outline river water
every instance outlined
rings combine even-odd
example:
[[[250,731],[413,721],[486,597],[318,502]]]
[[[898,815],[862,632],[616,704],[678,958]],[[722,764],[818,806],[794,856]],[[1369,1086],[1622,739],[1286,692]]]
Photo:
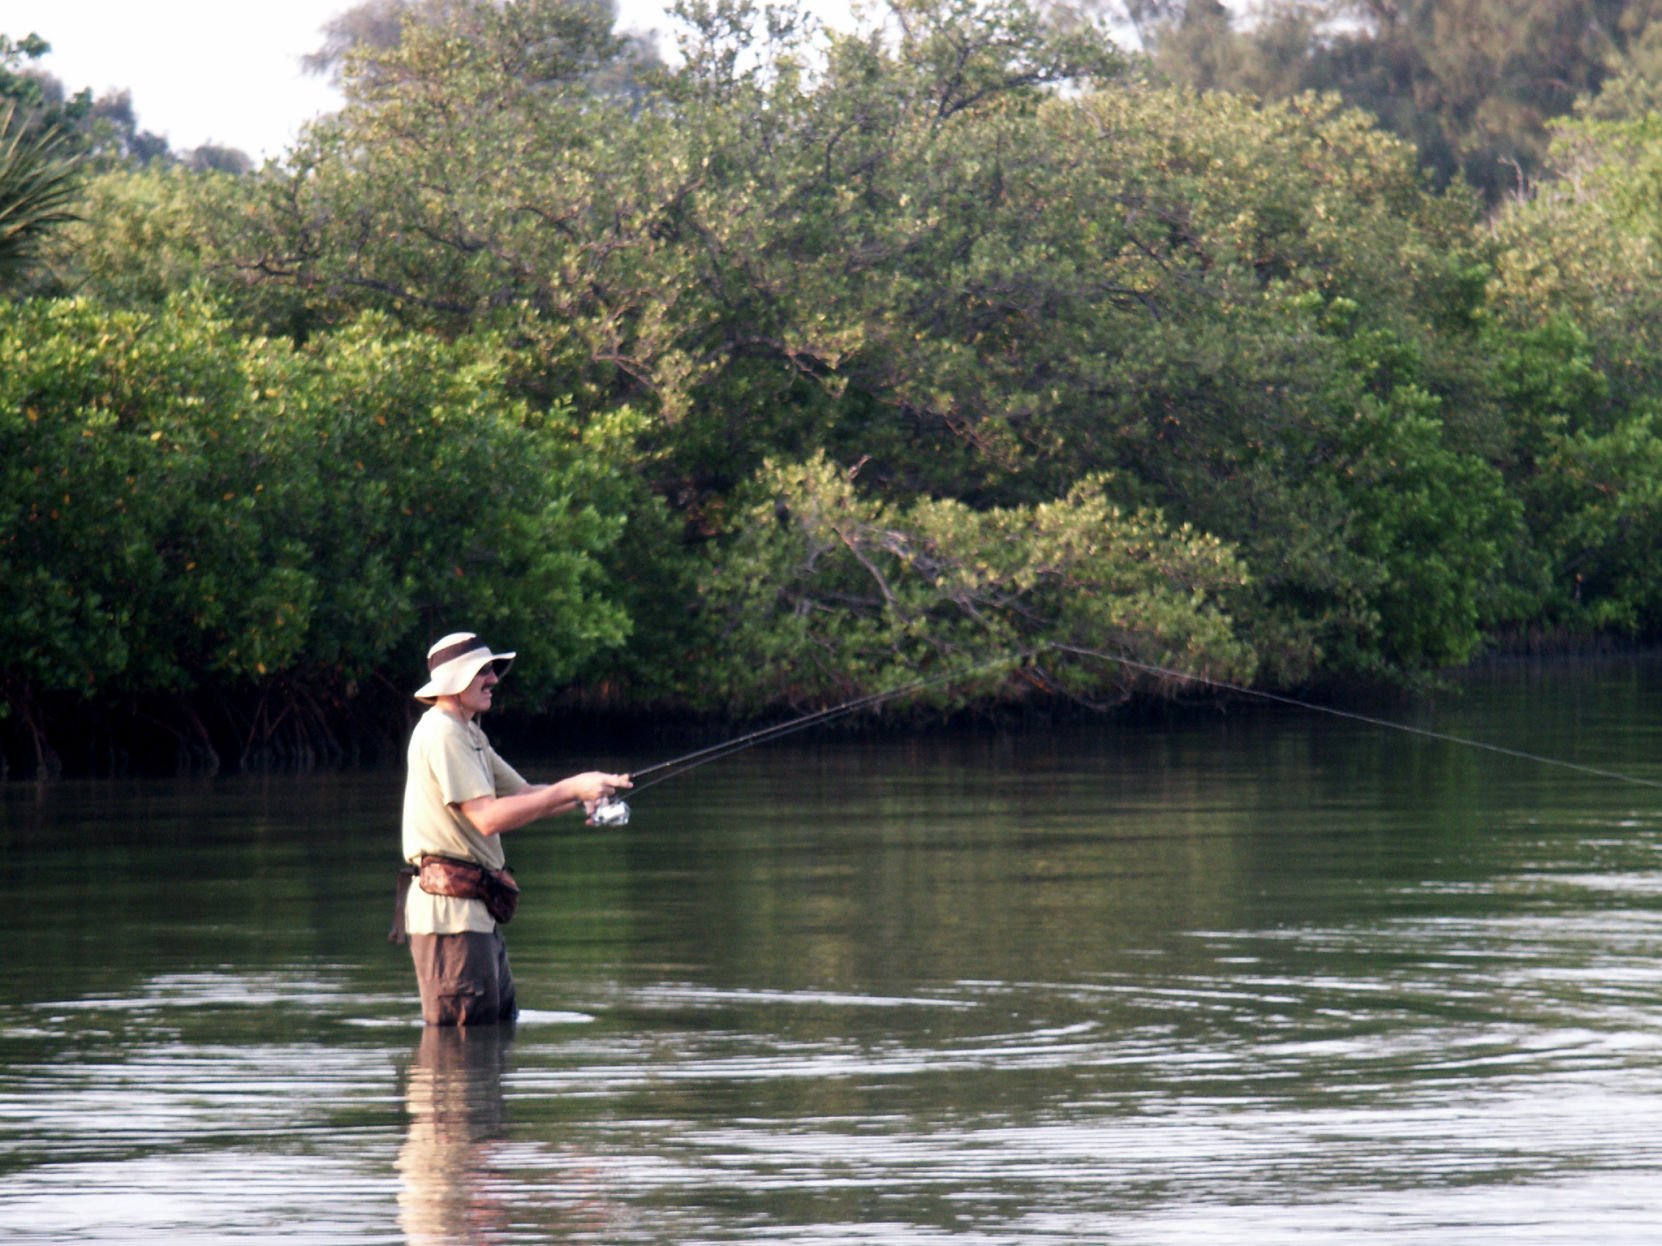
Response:
[[[1614,661],[1500,668],[1435,701],[1368,712],[1493,749],[1282,707],[1131,726],[880,740],[827,732],[753,749],[641,793],[628,828],[590,832],[571,820],[515,833],[509,850],[526,895],[508,936],[525,1017],[509,1031],[422,1032],[406,952],[386,943],[401,779],[397,773],[0,785],[0,835],[14,915],[0,934],[0,1240],[12,1243],[833,1243],[1508,1243],[1653,1243],[1662,1219],[1662,790],[1498,751],[1507,748],[1662,784],[1662,664]],[[514,758],[540,778],[590,764],[646,764],[659,756]]]

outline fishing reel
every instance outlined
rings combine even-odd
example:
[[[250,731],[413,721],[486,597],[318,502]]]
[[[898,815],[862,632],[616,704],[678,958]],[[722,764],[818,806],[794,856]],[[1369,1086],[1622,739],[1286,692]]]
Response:
[[[628,825],[630,817],[630,808],[624,800],[613,797],[606,797],[596,804],[586,819],[587,825],[594,827],[607,827]]]

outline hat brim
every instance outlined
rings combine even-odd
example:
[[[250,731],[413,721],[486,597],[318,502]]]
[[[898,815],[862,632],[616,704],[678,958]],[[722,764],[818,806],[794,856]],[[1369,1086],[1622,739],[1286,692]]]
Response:
[[[493,653],[487,648],[472,651],[439,666],[432,671],[428,683],[414,693],[415,699],[430,705],[441,697],[457,695],[466,689],[484,666],[499,663],[498,676],[505,675],[516,656],[516,652]]]

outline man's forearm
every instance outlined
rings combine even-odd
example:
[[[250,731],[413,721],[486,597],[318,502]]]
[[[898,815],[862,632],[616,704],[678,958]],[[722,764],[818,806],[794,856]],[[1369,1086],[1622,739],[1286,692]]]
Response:
[[[520,792],[500,797],[487,796],[464,802],[459,807],[460,811],[480,833],[489,836],[520,828],[540,819],[561,814],[581,806],[582,801],[571,793],[569,781],[549,785],[534,785]]]

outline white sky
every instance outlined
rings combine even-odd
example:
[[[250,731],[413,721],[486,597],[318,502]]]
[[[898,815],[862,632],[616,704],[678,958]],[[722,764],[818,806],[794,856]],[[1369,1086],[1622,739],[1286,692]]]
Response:
[[[321,28],[329,19],[351,7],[354,0],[0,0],[0,33],[17,40],[36,32],[53,47],[37,64],[60,79],[71,93],[90,87],[95,95],[128,89],[140,129],[163,135],[177,152],[211,142],[239,148],[257,160],[282,154],[309,119],[338,107],[339,97],[325,80],[303,73],[299,61],[323,43]],[[662,25],[656,0],[622,0],[623,27],[648,28]]]
[[[60,80],[71,93],[90,87],[95,96],[121,89],[129,90],[140,129],[163,135],[176,152],[211,143],[239,148],[257,160],[282,155],[307,120],[338,107],[339,98],[326,81],[301,72],[300,57],[320,47],[324,22],[352,6],[353,0],[0,0],[0,32],[16,40],[38,32],[54,49],[37,63]],[[620,27],[637,30],[667,29],[660,0],[619,0]],[[850,0],[816,0],[809,6],[828,20],[845,11]],[[661,38],[660,49],[673,51],[673,40]]]
[[[337,107],[337,97],[324,81],[301,73],[299,57],[321,45],[320,25],[346,6],[335,0],[0,0],[0,31],[15,40],[36,32],[54,49],[37,64],[60,79],[71,93],[89,87],[96,96],[111,90],[129,89],[139,127],[165,136],[176,151],[212,142],[240,148],[257,159],[282,153],[306,119]]]

